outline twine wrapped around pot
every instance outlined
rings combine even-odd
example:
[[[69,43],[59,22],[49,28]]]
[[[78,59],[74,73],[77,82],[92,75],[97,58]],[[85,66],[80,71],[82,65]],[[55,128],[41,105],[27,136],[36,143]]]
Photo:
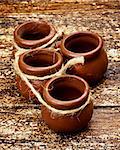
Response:
[[[61,76],[66,73],[66,70],[73,65],[77,64],[78,63],[84,64],[84,58],[83,56],[71,59],[65,64],[65,66],[62,65],[61,69],[57,72],[54,74],[49,75],[42,77],[33,76],[24,74],[20,69],[19,66],[18,62],[19,60],[19,56],[27,50],[22,48],[21,48],[16,45],[16,42],[15,45],[16,49],[17,47],[17,52],[15,54],[14,68],[16,72],[16,75],[17,73],[30,89],[39,101],[41,103],[46,107],[53,113],[56,113],[60,115],[66,115],[73,114],[79,112],[80,112],[91,102],[90,95],[90,93],[87,100],[83,105],[78,108],[77,108],[70,110],[63,110],[57,109],[51,106],[44,101],[40,94],[33,86],[29,81],[29,79],[38,80],[43,80],[52,78],[57,76]],[[44,48],[53,43],[56,39],[57,37],[58,39],[59,34],[56,34],[49,42],[45,44],[38,48]]]

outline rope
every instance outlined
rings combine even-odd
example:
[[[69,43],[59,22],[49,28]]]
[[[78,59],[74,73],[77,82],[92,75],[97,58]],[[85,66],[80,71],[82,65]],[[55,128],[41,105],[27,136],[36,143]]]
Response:
[[[57,38],[61,37],[63,32],[61,31],[62,32],[57,32],[53,38],[49,41],[41,46],[34,49],[35,50],[39,48],[41,48],[41,49],[46,47],[52,44]],[[24,52],[31,50],[32,49],[26,49],[19,47],[15,41],[14,42],[14,47],[19,51],[21,51],[21,55],[23,51]]]
[[[57,109],[53,107],[52,107],[45,102],[38,91],[37,91],[29,81],[28,79],[41,80],[43,80],[51,78],[58,76],[60,76],[66,73],[66,70],[72,66],[73,65],[78,64],[76,63],[80,63],[84,64],[84,58],[83,56],[75,58],[72,59],[67,62],[65,66],[62,66],[60,70],[54,74],[49,75],[42,77],[38,77],[24,74],[20,69],[19,66],[18,62],[19,60],[19,56],[26,51],[26,49],[20,48],[16,45],[14,46],[16,47],[18,51],[15,54],[14,68],[16,72],[26,84],[37,98],[39,101],[41,103],[50,110],[55,113],[62,115],[68,114],[72,114],[82,110],[91,102],[90,95],[89,96],[87,100],[83,105],[78,108],[77,108],[70,110],[63,110]],[[38,48],[44,48],[55,41],[59,34],[56,35],[56,36],[47,43],[45,44]]]

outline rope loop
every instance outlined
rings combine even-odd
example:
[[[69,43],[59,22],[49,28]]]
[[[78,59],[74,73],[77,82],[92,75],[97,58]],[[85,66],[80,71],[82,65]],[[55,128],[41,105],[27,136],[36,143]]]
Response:
[[[88,98],[87,100],[83,105],[78,108],[77,108],[70,110],[63,110],[57,109],[47,104],[41,96],[41,95],[33,86],[33,85],[28,81],[32,79],[35,80],[42,80],[40,81],[52,78],[58,76],[62,76],[60,75],[66,74],[66,70],[72,66],[78,63],[84,64],[84,58],[83,56],[70,59],[65,65],[62,65],[61,69],[57,72],[53,74],[42,77],[39,77],[25,74],[20,70],[18,62],[19,60],[19,56],[30,49],[28,49],[20,48],[14,41],[14,45],[17,50],[17,52],[15,54],[14,68],[17,75],[18,74],[20,76],[21,80],[25,81],[26,84],[30,89],[39,101],[41,103],[46,107],[53,113],[55,113],[61,115],[66,115],[73,114],[77,112],[80,112],[91,102],[90,93]],[[60,33],[57,33],[49,42],[45,44],[38,48],[45,48],[54,42],[60,35]],[[60,49],[55,49],[55,51],[57,51]],[[53,51],[53,48],[52,49]]]

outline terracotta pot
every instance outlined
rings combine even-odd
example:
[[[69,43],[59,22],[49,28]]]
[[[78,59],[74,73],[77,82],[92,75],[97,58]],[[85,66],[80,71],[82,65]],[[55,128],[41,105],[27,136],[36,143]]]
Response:
[[[73,75],[65,75],[63,76],[54,78],[50,80],[46,83],[45,88],[43,91],[43,97],[46,102],[51,106],[57,109],[65,110],[69,110],[77,108],[81,106],[87,101],[89,93],[89,87],[86,81],[83,79],[77,76]],[[54,112],[53,112],[44,106],[42,106],[41,110],[42,116],[44,120],[48,125],[51,129],[57,132],[75,132],[82,129],[86,127],[92,116],[93,110],[93,104],[91,100],[90,102],[83,110],[71,115],[72,114],[63,115],[59,115]]]
[[[21,55],[20,54],[19,62],[19,66],[23,73],[30,75],[41,76],[39,77],[48,75],[53,74],[59,70],[61,68],[62,64],[62,56],[57,52],[52,51],[47,49],[36,49],[38,50],[33,50],[26,52]],[[16,77],[17,85],[17,86],[23,96],[28,99],[32,98],[33,99],[35,97],[27,85],[26,85],[24,81],[23,82],[19,76]],[[47,80],[39,81],[41,80],[35,80],[33,81],[32,82],[33,86],[42,94],[42,91],[45,84]]]
[[[69,74],[74,74],[79,76],[83,78],[91,85],[96,84],[103,76],[107,69],[108,63],[107,55],[103,47],[103,41],[100,36],[94,33],[88,32],[78,32],[64,37],[60,45],[62,53],[64,57],[64,60],[68,60],[72,58],[80,56],[84,56],[85,60],[85,64],[84,65],[80,64],[77,64],[69,69],[67,72]]]
[[[28,49],[31,48],[35,48],[40,46],[46,43],[52,39],[56,33],[55,28],[50,23],[43,21],[30,21],[28,22],[27,22],[17,26],[14,32],[14,39],[18,46],[24,48]]]

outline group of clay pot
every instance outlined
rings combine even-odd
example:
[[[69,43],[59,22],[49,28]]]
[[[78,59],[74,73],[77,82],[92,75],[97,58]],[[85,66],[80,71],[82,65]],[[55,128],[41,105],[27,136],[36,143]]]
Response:
[[[56,32],[55,28],[49,23],[45,21],[30,21],[17,26],[14,32],[14,38],[15,42],[20,48],[31,49],[20,55],[19,60],[19,66],[22,72],[28,75],[32,75],[41,77],[53,74],[60,70],[63,64],[64,64],[69,60],[76,57],[80,56],[84,56],[85,61],[84,64],[77,64],[73,66],[67,70],[67,74],[59,77],[55,77],[51,79],[42,81],[38,80],[32,80],[31,82],[35,89],[40,92],[44,100],[51,106],[57,109],[64,110],[71,110],[79,107],[83,105],[87,101],[90,91],[89,86],[94,85],[100,81],[104,74],[107,68],[108,62],[107,56],[104,50],[103,45],[103,41],[99,35],[94,33],[88,32],[81,32],[73,33],[70,35],[65,35],[61,40],[58,45],[61,51],[55,52],[47,48],[41,49],[39,47],[48,42],[55,36]],[[74,132],[82,129],[86,127],[92,116],[93,110],[93,105],[92,101],[80,112],[76,113],[72,115],[57,115],[57,114],[53,117],[51,112],[49,109],[42,105],[41,110],[42,116],[44,120],[48,125],[52,129],[57,132]],[[19,89],[21,94],[27,99],[32,99],[35,103],[39,103],[39,102],[24,81],[16,74],[16,80],[18,89]]]

